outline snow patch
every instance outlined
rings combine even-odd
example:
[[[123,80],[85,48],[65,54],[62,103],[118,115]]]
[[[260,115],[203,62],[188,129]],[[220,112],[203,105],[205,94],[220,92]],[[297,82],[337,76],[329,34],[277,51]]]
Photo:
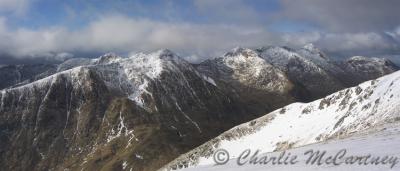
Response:
[[[209,83],[215,86],[217,86],[217,85],[214,80],[210,77],[203,75],[202,74],[203,79],[207,81]]]
[[[111,142],[112,140],[121,136],[122,135],[128,137],[126,136],[130,136],[130,138],[128,142],[128,145],[130,145],[132,139],[135,138],[134,131],[135,130],[130,130],[125,126],[124,119],[122,116],[122,114],[120,111],[119,116],[119,123],[117,127],[117,130],[114,130],[114,128],[112,128],[110,134],[107,138],[107,143]]]
[[[124,171],[125,170],[127,166],[127,161],[125,161],[122,163],[122,167]]]

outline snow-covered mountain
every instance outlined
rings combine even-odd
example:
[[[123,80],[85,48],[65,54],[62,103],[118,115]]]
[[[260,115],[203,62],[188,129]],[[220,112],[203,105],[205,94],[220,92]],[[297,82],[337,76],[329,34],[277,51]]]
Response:
[[[261,57],[270,63],[279,68],[286,73],[290,80],[305,93],[298,95],[306,101],[322,97],[330,93],[333,93],[347,86],[341,81],[337,75],[345,75],[343,71],[332,61],[313,46],[310,45],[297,51],[289,48],[279,47],[267,47],[258,49]]]
[[[219,87],[226,92],[233,95],[243,102],[249,109],[249,113],[265,113],[295,101],[292,95],[294,88],[293,83],[290,81],[285,73],[262,58],[259,55],[255,50],[244,48],[236,48],[221,57],[206,61],[198,65],[197,69],[201,72],[214,79]]]
[[[97,170],[101,168],[106,168],[119,170],[123,167],[139,170],[155,170],[174,158],[224,131],[248,117],[240,107],[241,105],[218,89],[212,79],[196,71],[193,66],[168,50],[162,50],[148,54],[138,54],[128,58],[124,58],[112,55],[106,55],[91,61],[86,65],[75,67],[24,85],[8,89],[3,89],[0,93],[0,129],[2,127],[0,147],[0,165],[7,170],[19,170],[78,169]],[[154,159],[154,153],[159,157]]]
[[[271,58],[275,50],[237,48],[218,58],[206,61],[198,65],[191,64],[169,50],[162,50],[147,54],[141,53],[128,57],[121,57],[111,53],[95,59],[70,59],[60,64],[48,66],[40,65],[36,67],[28,65],[22,67],[6,66],[0,68],[0,73],[17,73],[13,75],[0,74],[0,80],[7,80],[0,90],[0,165],[7,170],[62,170],[66,169],[77,170],[98,170],[102,169],[117,170],[155,170],[188,151],[238,124],[248,121],[291,103],[301,100],[315,100],[314,94],[326,95],[331,91],[345,87],[347,85],[336,86],[341,84],[334,72],[337,68],[325,55],[314,47],[306,46],[302,55],[287,48],[272,47],[285,55],[280,56],[288,65],[280,65]],[[385,71],[372,76],[377,77],[394,71],[381,68],[387,63],[365,62],[376,67],[359,67],[354,72],[361,72],[367,68],[372,71],[379,70]],[[330,87],[335,88],[320,92]]]
[[[281,47],[273,46],[254,49],[244,48],[236,48],[220,57],[213,59],[207,60],[197,65],[197,69],[201,72],[214,79],[218,85],[222,87],[224,91],[230,94],[237,94],[246,104],[252,108],[252,113],[265,113],[277,108],[296,101],[308,102],[345,88],[356,85],[364,81],[371,80],[398,70],[398,67],[386,59],[378,59],[385,62],[376,62],[375,58],[368,58],[364,57],[364,62],[358,62],[360,66],[356,68],[352,67],[351,59],[344,62],[338,62],[333,60],[312,44],[309,44],[297,50],[286,47]]]
[[[227,150],[232,158],[237,157],[240,153],[249,148],[254,149],[259,149],[265,152],[270,152],[284,150],[305,145],[348,136],[348,135],[381,125],[400,121],[400,71],[383,77],[376,80],[372,80],[351,88],[345,89],[321,99],[308,103],[295,103],[284,107],[252,121],[239,125],[186,154],[185,154],[166,166],[166,169],[171,168],[177,168],[185,166],[194,167],[205,165],[214,164],[212,157],[213,152],[217,149],[223,149]]]
[[[399,67],[397,66],[391,61],[387,59],[383,58],[372,58],[360,56],[354,56],[342,62],[340,66],[348,73],[352,73],[353,74],[352,78],[348,79],[356,80],[355,82],[362,80],[368,80],[376,78],[380,76],[381,75],[385,75],[385,73],[390,73],[399,70]]]

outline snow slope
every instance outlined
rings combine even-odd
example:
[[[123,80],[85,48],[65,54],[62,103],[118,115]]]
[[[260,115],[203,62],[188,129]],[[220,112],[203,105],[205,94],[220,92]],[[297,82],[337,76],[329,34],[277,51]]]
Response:
[[[273,165],[271,162],[267,164],[247,164],[240,166],[237,164],[238,158],[232,159],[225,165],[213,165],[200,166],[195,168],[181,169],[185,171],[221,171],[225,170],[230,171],[245,171],[249,170],[256,171],[273,170],[271,171],[288,170],[339,170],[344,171],[363,170],[370,171],[393,170],[400,170],[400,148],[394,148],[400,146],[400,124],[395,124],[383,125],[371,130],[363,132],[359,134],[341,139],[331,140],[326,142],[309,145],[285,151],[285,156],[297,156],[297,163],[285,165],[283,164],[277,164]],[[334,156],[343,150],[344,148],[346,151],[345,157],[366,157],[370,154],[370,158],[363,160],[362,164],[355,163],[353,164],[347,164],[343,163],[337,166],[330,164],[323,163],[322,165],[314,164],[313,165],[311,160],[307,165],[307,161],[310,157],[310,154],[303,154],[310,150],[323,152],[326,151],[326,155],[322,159],[326,159],[330,156]],[[393,157],[393,161],[386,164],[380,163],[376,165],[373,159],[382,158],[386,156]],[[256,156],[263,157],[261,156],[276,157],[284,153],[282,152],[262,153],[262,151]],[[253,155],[257,149],[251,149]],[[338,164],[343,160],[337,160]]]
[[[363,83],[358,86],[346,89],[310,103],[296,103],[292,104],[249,122],[240,125],[224,133],[177,159],[165,168],[175,168],[183,166],[200,166],[213,164],[212,154],[217,149],[221,148],[229,151],[232,157],[238,156],[242,151],[248,148],[261,149],[265,152],[277,151],[286,149],[324,141],[330,139],[344,136],[383,124],[400,120],[400,71],[374,80]]]

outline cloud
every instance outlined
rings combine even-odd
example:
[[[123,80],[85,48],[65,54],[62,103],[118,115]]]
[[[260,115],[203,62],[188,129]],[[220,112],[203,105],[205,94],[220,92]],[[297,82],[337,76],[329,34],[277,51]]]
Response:
[[[399,54],[400,50],[400,46],[399,41],[395,40],[400,38],[400,35],[392,37],[384,33],[368,32],[361,32],[359,33],[330,33],[323,35],[323,37],[315,42],[320,46],[326,48],[327,51],[337,54],[346,55],[357,55],[378,56],[390,54]]]
[[[400,16],[400,9],[399,11],[400,1],[396,0],[383,0],[385,1],[377,0],[317,0],[319,1],[311,0],[280,0],[283,9],[276,14],[278,19],[287,19],[314,24],[328,31],[341,32],[359,32],[392,30],[400,24],[398,16]]]
[[[371,49],[384,49],[388,50],[399,46],[394,42],[383,35],[371,32],[368,33],[342,34],[328,34],[324,35],[324,38],[320,41],[322,45],[332,47],[331,50],[336,51],[350,50]]]
[[[82,30],[68,34],[74,36],[65,36],[71,42],[79,42],[80,45],[76,47],[71,47],[75,50],[82,51],[94,50],[101,51],[151,51],[163,48],[168,48],[186,54],[196,54],[200,56],[204,56],[216,53],[227,48],[232,48],[241,44],[250,45],[259,44],[267,39],[271,39],[272,35],[258,28],[247,27],[243,28],[237,26],[221,25],[214,25],[187,23],[166,22],[143,19],[134,19],[123,16],[106,16],[92,23],[87,27]]]
[[[400,34],[396,35],[394,34],[390,35],[386,33],[368,32],[346,33],[330,33],[314,31],[315,32],[291,33],[286,33],[282,35],[283,40],[283,44],[294,47],[299,47],[304,45],[308,43],[313,43],[326,52],[336,57],[347,57],[356,55],[375,56],[380,56],[392,54],[400,54]]]
[[[33,0],[0,0],[0,12],[9,12],[14,14],[19,15],[25,14],[26,10],[28,10],[30,4],[31,3],[29,2]]]
[[[400,53],[399,43],[400,37],[399,30],[390,30],[391,34],[375,32],[340,33],[316,31],[310,32],[282,33],[269,31],[262,27],[253,25],[209,24],[204,24],[185,22],[172,22],[152,20],[143,18],[133,18],[121,15],[104,15],[81,28],[72,30],[64,27],[53,27],[38,29],[19,28],[15,29],[8,28],[6,19],[0,17],[0,52],[15,58],[28,58],[63,59],[71,57],[94,57],[83,55],[104,53],[112,51],[123,54],[141,51],[153,51],[158,49],[167,48],[179,53],[180,55],[193,62],[198,62],[204,59],[217,56],[236,46],[255,47],[270,45],[282,45],[298,47],[308,43],[315,43],[323,49],[336,54],[353,55],[361,55],[365,52],[376,54],[388,52]]]
[[[254,46],[262,44],[268,40],[275,40],[274,35],[259,28],[224,25],[213,25],[186,23],[174,23],[157,21],[145,19],[135,19],[124,16],[116,15],[102,17],[92,22],[82,29],[72,31],[62,27],[57,27],[34,30],[24,28],[20,28],[14,31],[1,24],[0,35],[6,43],[0,45],[1,51],[16,57],[35,57],[50,54],[48,53],[77,52],[81,52],[85,53],[94,52],[102,52],[113,51],[127,53],[133,51],[151,51],[163,48],[168,48],[189,56],[189,55],[206,56],[214,55],[224,50],[232,48],[239,45],[250,46]]]

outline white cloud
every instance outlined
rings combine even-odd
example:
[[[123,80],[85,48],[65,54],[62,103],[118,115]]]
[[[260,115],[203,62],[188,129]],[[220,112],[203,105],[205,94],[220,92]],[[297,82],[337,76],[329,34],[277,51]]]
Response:
[[[24,14],[29,7],[30,3],[30,1],[34,1],[32,0],[0,0],[0,12],[10,12],[15,14],[20,15]]]
[[[213,57],[222,53],[236,46],[255,47],[267,45],[285,45],[297,47],[312,42],[329,51],[337,52],[368,49],[369,50],[373,49],[382,51],[399,49],[399,44],[385,37],[384,35],[372,32],[360,33],[347,33],[343,34],[335,33],[312,32],[298,33],[282,33],[270,32],[261,27],[253,26],[222,25],[200,24],[172,22],[166,22],[144,19],[135,19],[124,16],[116,15],[104,16],[91,22],[85,27],[81,29],[72,31],[66,28],[60,27],[45,28],[37,30],[22,28],[12,30],[6,26],[6,21],[0,18],[0,51],[7,54],[17,57],[49,57],[47,56],[69,57],[73,54],[82,53],[100,53],[112,51],[120,53],[125,53],[141,51],[151,51],[163,48],[167,48],[177,52],[184,56],[189,60],[197,62],[207,57]]]
[[[275,40],[273,35],[258,28],[244,27],[238,27],[223,25],[208,25],[184,23],[173,23],[156,21],[144,19],[134,19],[122,16],[105,16],[91,23],[86,27],[76,31],[71,31],[65,28],[57,27],[37,30],[33,30],[21,28],[14,31],[6,28],[0,30],[0,34],[4,39],[7,44],[0,45],[0,50],[14,56],[38,56],[47,54],[50,52],[100,52],[115,51],[119,52],[142,51],[151,51],[163,48],[168,48],[184,54],[195,54],[200,56],[204,56],[217,53],[240,45],[247,46],[253,46],[260,45],[270,40]]]

